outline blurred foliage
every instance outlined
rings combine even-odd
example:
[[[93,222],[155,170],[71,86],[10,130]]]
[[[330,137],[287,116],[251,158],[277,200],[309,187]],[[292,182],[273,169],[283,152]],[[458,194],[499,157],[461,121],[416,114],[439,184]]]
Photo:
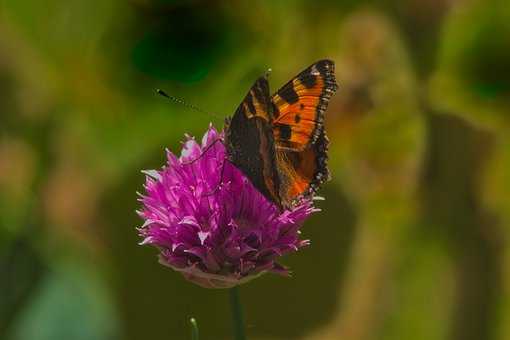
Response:
[[[233,111],[255,78],[271,67],[273,90],[317,59],[335,59],[340,88],[327,110],[327,130],[331,140],[330,161],[333,179],[321,192],[328,199],[318,205],[324,210],[309,220],[302,231],[313,245],[285,260],[295,273],[291,279],[267,275],[241,288],[250,339],[381,339],[466,340],[510,339],[510,199],[508,193],[510,186],[510,4],[502,0],[257,1],[141,0],[119,1],[0,0],[0,302],[0,338],[12,340],[41,339],[189,339],[189,317],[197,318],[202,339],[228,339],[231,335],[227,293],[197,288],[157,263],[154,250],[139,247],[136,191],[142,190],[143,176],[139,171],[162,166],[165,147],[178,151],[184,133],[201,136],[210,120],[219,128]],[[157,87],[213,112],[207,116],[154,95]]]

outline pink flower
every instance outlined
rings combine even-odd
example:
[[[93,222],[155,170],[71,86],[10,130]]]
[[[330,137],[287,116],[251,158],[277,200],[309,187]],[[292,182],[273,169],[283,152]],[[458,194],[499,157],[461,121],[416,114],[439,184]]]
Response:
[[[141,194],[142,209],[138,213],[146,221],[139,229],[143,245],[148,244],[159,248],[159,262],[182,273],[185,278],[201,286],[209,288],[229,288],[246,282],[266,272],[288,275],[288,270],[276,261],[282,256],[309,244],[309,240],[300,240],[299,229],[306,218],[316,211],[310,200],[305,200],[293,207],[282,211],[272,202],[266,199],[251,183],[243,173],[227,160],[225,146],[217,140],[223,137],[211,126],[200,144],[190,138],[185,142],[179,158],[167,150],[167,165],[158,171],[154,170],[146,171],[145,194]]]

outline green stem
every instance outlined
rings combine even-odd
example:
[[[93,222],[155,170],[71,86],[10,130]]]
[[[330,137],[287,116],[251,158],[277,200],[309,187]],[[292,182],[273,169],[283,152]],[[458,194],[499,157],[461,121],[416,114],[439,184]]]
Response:
[[[243,312],[240,300],[238,286],[229,289],[230,302],[232,314],[232,318],[234,331],[234,340],[246,340],[244,329],[244,323]]]
[[[198,326],[197,322],[195,318],[190,318],[191,327],[192,331],[192,334],[191,339],[194,340],[199,340],[199,333]]]

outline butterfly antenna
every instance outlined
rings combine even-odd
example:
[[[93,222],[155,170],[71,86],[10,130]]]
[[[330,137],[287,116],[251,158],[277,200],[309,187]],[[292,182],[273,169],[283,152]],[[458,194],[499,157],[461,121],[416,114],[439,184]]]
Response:
[[[164,91],[160,89],[156,89],[156,93],[172,101],[182,105],[198,112],[212,116],[219,119],[224,119],[218,115],[211,112],[209,112],[198,107],[190,103],[189,103],[182,99],[169,95]]]

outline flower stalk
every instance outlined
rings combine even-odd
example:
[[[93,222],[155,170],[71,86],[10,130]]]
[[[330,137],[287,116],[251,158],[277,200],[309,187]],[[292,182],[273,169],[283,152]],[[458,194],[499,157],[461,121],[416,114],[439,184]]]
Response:
[[[234,340],[246,340],[244,329],[244,319],[242,307],[240,300],[239,291],[238,285],[229,289],[229,294],[232,316],[233,327],[234,335]]]
[[[197,322],[195,318],[190,318],[191,330],[191,339],[194,340],[199,340],[199,331]]]

